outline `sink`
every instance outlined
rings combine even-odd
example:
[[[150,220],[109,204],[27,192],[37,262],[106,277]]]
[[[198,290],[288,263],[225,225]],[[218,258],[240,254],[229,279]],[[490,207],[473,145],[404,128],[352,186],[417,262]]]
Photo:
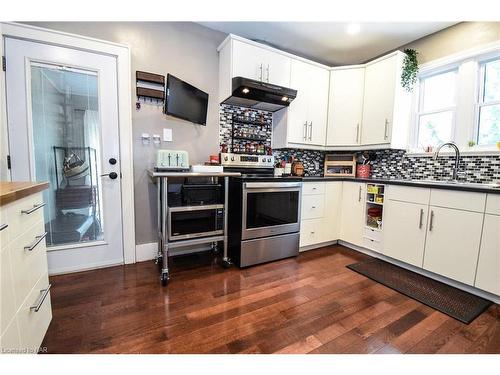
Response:
[[[500,183],[475,183],[456,181],[449,181],[427,180],[415,180],[413,179],[408,181],[415,183],[429,184],[442,185],[455,185],[467,187],[482,188],[487,188],[500,189]]]

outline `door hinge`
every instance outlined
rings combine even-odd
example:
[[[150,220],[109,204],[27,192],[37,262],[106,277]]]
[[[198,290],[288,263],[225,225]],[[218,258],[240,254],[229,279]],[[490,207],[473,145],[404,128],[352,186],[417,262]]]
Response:
[[[10,169],[11,169],[11,159],[10,155],[7,155],[7,168]]]
[[[5,71],[6,71],[6,57],[4,56],[2,56],[2,70]]]

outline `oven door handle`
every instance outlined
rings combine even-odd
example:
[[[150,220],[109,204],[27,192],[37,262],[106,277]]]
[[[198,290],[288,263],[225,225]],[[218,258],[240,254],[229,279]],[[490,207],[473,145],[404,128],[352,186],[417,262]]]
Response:
[[[297,187],[301,188],[302,182],[270,182],[272,183],[266,182],[247,182],[243,185],[245,189],[256,189],[277,188],[293,188]]]

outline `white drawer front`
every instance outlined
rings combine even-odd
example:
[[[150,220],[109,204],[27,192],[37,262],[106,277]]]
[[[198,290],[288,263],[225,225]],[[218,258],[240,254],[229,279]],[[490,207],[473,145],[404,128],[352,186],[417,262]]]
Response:
[[[406,202],[424,204],[428,204],[429,200],[430,192],[430,188],[425,188],[405,186],[393,185],[387,185],[385,190],[386,194],[386,199],[388,199]]]
[[[304,182],[302,188],[302,193],[303,195],[307,195],[324,194],[325,190],[325,182]]]
[[[382,253],[382,244],[381,242],[370,238],[364,237],[363,240],[363,246],[368,249],[378,252]]]
[[[11,241],[22,234],[36,223],[43,220],[43,214],[44,206],[29,213],[24,213],[21,211],[27,211],[32,209],[36,206],[43,204],[43,198],[42,193],[37,193],[11,203],[6,206],[8,213],[8,224],[11,230],[10,233],[10,239]]]
[[[323,242],[322,229],[322,219],[313,219],[311,220],[307,220],[301,221],[300,240],[300,247],[312,245]]]
[[[43,292],[48,288],[49,283],[47,274],[44,274],[38,281],[23,304],[17,316],[19,327],[21,342],[23,347],[37,350],[41,344],[52,318],[50,295],[50,291],[46,296],[38,311],[36,311],[31,307],[37,305],[41,300],[44,294]]]
[[[500,215],[500,194],[488,194],[487,196],[486,209],[486,213],[489,214],[496,215]]]
[[[382,241],[382,232],[374,229],[366,228],[365,227],[364,233],[364,237],[370,238],[377,241]]]
[[[455,191],[443,189],[431,189],[430,205],[434,206],[457,209],[469,211],[479,212],[483,213],[485,208],[486,194],[482,193],[469,192]]]
[[[30,251],[24,248],[35,243],[36,237],[44,233],[44,223],[41,221],[30,228],[22,235],[15,239],[9,246],[10,257],[12,270],[13,283],[17,307],[21,304],[42,274],[47,273],[47,260],[45,239],[43,239]]]
[[[308,196],[303,196],[302,198],[301,215],[301,219],[309,219],[320,218],[324,216],[324,195],[310,195]]]

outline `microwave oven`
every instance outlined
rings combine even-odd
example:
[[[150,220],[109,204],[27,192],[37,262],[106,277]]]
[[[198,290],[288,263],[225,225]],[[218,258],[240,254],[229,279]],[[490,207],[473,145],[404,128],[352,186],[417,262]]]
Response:
[[[169,241],[184,240],[219,235],[223,234],[224,205],[220,204],[214,204],[210,205],[188,206],[168,207],[168,225]]]

